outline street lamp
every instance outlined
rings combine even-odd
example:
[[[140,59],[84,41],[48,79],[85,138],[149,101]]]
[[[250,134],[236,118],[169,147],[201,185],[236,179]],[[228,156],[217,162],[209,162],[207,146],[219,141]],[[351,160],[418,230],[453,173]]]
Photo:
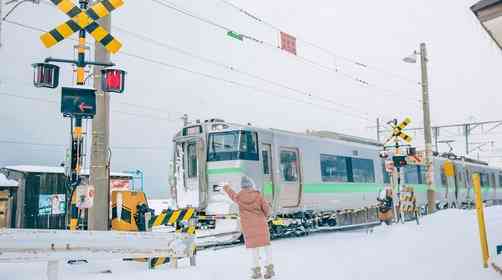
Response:
[[[422,98],[424,127],[425,149],[426,180],[427,186],[428,213],[432,213],[435,209],[435,198],[433,182],[432,150],[432,134],[430,113],[429,92],[428,88],[427,57],[426,47],[425,43],[421,43],[419,52],[415,50],[410,56],[403,58],[403,61],[407,63],[417,63],[417,56],[420,56],[421,72]]]
[[[471,9],[478,19],[483,27],[487,32],[500,49],[502,49],[502,0],[482,0],[471,6]]]

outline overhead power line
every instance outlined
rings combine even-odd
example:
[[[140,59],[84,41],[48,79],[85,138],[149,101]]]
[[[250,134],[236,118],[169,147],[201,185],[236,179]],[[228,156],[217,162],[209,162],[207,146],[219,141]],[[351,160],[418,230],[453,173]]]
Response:
[[[273,44],[243,33],[239,33],[245,38],[250,40],[259,45],[284,53],[288,54],[288,57],[296,59],[306,64],[317,67],[322,70],[337,74],[359,85],[360,86],[373,88],[383,93],[402,95],[402,94],[378,86],[365,80],[352,75],[343,71],[338,67],[330,67],[299,55],[295,55],[285,51]],[[173,3],[166,0],[150,0],[164,7],[175,11],[179,13],[190,17],[201,22],[212,26],[227,32],[232,31],[236,31],[237,29],[228,27],[206,18],[195,14],[187,9],[180,7]],[[414,101],[414,104],[419,101]]]
[[[121,32],[137,38],[163,48],[176,52],[189,57],[197,59],[206,63],[214,65],[224,69],[228,71],[235,72],[272,85],[294,92],[294,93],[309,97],[316,98],[322,101],[344,108],[349,108],[353,110],[358,111],[355,107],[349,105],[336,102],[328,98],[323,97],[318,95],[314,95],[306,90],[299,89],[276,81],[274,81],[252,73],[238,69],[238,68],[213,59],[201,56],[163,42],[158,41],[150,37],[133,32],[125,29],[121,27],[113,26],[113,28],[118,30]]]
[[[60,150],[55,150],[56,148],[60,148],[63,150],[71,144],[66,145],[62,144],[47,143],[35,142],[22,141],[12,140],[0,140],[0,143],[5,144],[23,145],[30,146],[50,147],[54,148],[53,152],[54,151],[58,151]],[[122,150],[167,150],[171,148],[167,146],[166,146],[112,146],[113,149]]]
[[[292,101],[296,103],[301,103],[314,106],[325,110],[332,111],[337,111],[344,114],[344,116],[350,117],[366,121],[372,122],[373,120],[369,118],[346,111],[339,111],[341,110],[330,106],[326,106],[321,104],[310,102],[306,100],[294,98],[287,96],[261,88],[230,79],[220,77],[210,74],[194,70],[162,61],[139,55],[122,51],[119,55],[127,56],[139,59],[148,62],[159,65],[178,70],[200,76],[210,79],[245,88],[257,93],[261,93],[278,97]]]
[[[338,54],[326,47],[320,46],[320,45],[307,40],[300,37],[295,34],[296,41],[300,41],[336,58],[349,62],[359,67],[381,73],[407,82],[416,85],[420,85],[420,82],[409,78],[404,76],[385,69],[364,63],[358,60],[354,59]],[[222,3],[234,9],[255,21],[272,29],[281,32],[285,32],[285,30],[265,20],[243,8],[238,6],[231,2],[226,0],[218,0]]]
[[[155,64],[175,69],[211,79],[246,88],[258,93],[271,94],[278,97],[284,98],[297,103],[301,103],[311,105],[325,110],[342,112],[344,116],[358,119],[370,122],[374,121],[368,117],[355,114],[349,111],[342,111],[339,109],[330,106],[326,106],[316,103],[310,102],[305,100],[293,98],[269,91],[269,90],[259,88],[253,85],[249,85],[241,82],[215,76],[211,74],[206,73],[197,71],[180,66],[172,64],[167,63],[162,61],[122,51],[118,54],[121,55],[132,57]],[[37,28],[22,23],[22,27],[37,31],[41,31]],[[347,106],[342,104],[333,104],[333,105],[342,107]]]
[[[41,102],[58,105],[60,103],[59,102],[52,100],[40,98],[31,97],[10,93],[4,92],[0,92],[1,97],[2,96],[6,96],[21,99],[39,102]],[[168,122],[174,122],[174,120],[164,117],[156,115],[142,114],[134,113],[126,111],[116,110],[111,110],[114,112],[120,114],[137,117],[152,119],[157,120],[162,120]]]

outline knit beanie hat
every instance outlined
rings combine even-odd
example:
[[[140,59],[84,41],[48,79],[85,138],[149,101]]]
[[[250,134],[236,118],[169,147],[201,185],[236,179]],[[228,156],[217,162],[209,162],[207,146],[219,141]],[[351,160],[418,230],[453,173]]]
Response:
[[[241,188],[254,188],[255,186],[254,181],[249,177],[245,175],[241,177]]]

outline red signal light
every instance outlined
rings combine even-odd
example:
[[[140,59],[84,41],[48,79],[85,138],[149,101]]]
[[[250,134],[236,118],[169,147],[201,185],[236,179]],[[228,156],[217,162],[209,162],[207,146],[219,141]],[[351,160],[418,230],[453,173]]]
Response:
[[[122,70],[118,69],[103,69],[102,72],[102,79],[101,77],[103,91],[108,92],[112,92],[121,93],[124,91],[125,77],[126,72]]]

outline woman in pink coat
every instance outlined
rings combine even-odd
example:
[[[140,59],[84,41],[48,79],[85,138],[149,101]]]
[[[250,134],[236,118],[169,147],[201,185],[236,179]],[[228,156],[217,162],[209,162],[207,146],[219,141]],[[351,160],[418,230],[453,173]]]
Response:
[[[263,250],[265,254],[265,270],[264,279],[270,279],[275,275],[271,257],[270,240],[270,236],[267,219],[270,214],[270,208],[267,202],[259,192],[255,188],[253,180],[246,176],[241,177],[241,191],[238,193],[232,190],[229,184],[224,184],[224,190],[233,201],[238,205],[239,209],[242,230],[246,247],[251,251],[253,260],[252,274],[252,279],[260,279],[262,276],[260,264],[260,250]]]

